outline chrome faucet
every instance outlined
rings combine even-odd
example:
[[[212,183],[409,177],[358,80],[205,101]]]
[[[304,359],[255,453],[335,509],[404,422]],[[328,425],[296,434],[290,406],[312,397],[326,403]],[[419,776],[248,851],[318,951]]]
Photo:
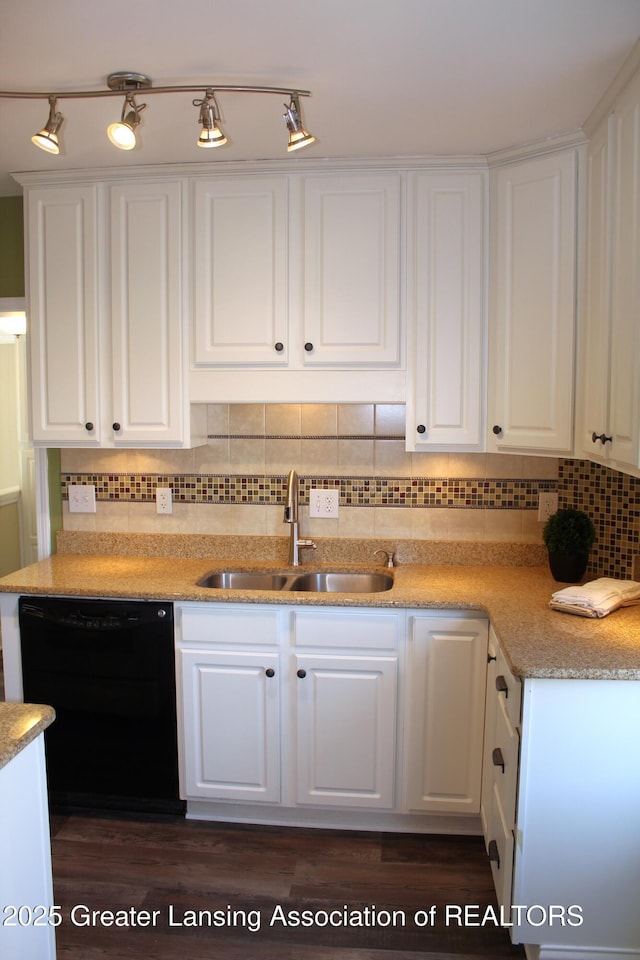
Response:
[[[298,566],[300,562],[300,548],[307,548],[316,549],[316,544],[313,540],[305,539],[300,539],[298,514],[299,510],[299,489],[297,472],[293,468],[289,473],[287,483],[287,494],[283,522],[290,524],[289,554],[288,563],[294,566]]]

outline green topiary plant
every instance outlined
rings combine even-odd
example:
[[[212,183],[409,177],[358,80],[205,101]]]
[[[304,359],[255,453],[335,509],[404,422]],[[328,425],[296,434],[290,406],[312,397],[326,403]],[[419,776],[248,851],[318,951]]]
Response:
[[[543,529],[543,539],[549,552],[549,560],[551,571],[555,579],[561,582],[576,582],[582,578],[586,569],[589,552],[595,540],[596,534],[593,522],[586,513],[577,509],[568,508],[559,510],[548,518]]]

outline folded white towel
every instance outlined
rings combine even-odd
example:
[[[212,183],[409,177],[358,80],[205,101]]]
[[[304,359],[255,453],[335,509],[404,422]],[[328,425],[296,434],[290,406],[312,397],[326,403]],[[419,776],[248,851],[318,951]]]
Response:
[[[603,577],[581,586],[570,586],[553,593],[550,606],[554,609],[589,617],[603,617],[622,606],[640,603],[640,582],[629,580],[621,580]]]

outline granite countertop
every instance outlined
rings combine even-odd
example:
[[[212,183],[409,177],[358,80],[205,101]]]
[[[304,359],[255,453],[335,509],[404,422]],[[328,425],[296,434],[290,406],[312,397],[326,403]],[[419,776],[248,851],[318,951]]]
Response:
[[[270,559],[259,563],[243,557],[234,562],[229,557],[212,560],[205,557],[140,556],[105,553],[60,553],[0,579],[0,592],[37,595],[137,598],[154,600],[368,607],[373,608],[461,609],[477,610],[489,616],[514,673],[523,678],[554,678],[640,680],[640,607],[628,607],[601,619],[589,619],[552,611],[548,605],[551,594],[561,586],[554,581],[546,566],[475,565],[460,563],[399,563],[391,572],[394,580],[391,590],[369,594],[328,594],[251,590],[222,590],[197,586],[204,574],[230,568],[251,570],[270,569],[291,573],[295,569]],[[295,572],[327,569],[383,571],[381,564],[333,562],[305,562]]]
[[[44,730],[52,723],[55,717],[55,713],[52,707],[44,705],[0,702],[0,768],[6,765]]]

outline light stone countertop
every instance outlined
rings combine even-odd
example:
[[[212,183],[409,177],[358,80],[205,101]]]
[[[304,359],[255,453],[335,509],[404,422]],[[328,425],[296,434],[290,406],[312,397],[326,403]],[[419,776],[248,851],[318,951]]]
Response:
[[[234,563],[230,557],[146,556],[110,554],[102,544],[103,553],[61,553],[0,579],[0,592],[20,594],[126,598],[174,601],[219,602],[384,608],[445,609],[478,609],[490,618],[514,673],[523,678],[554,678],[640,680],[640,606],[621,609],[603,619],[588,619],[550,610],[548,603],[552,593],[563,585],[555,583],[546,566],[523,566],[503,564],[429,563],[401,562],[391,572],[395,581],[390,591],[368,594],[327,594],[249,590],[220,590],[197,586],[199,580],[209,572],[233,568],[251,570],[270,569],[289,573],[326,569],[356,571],[383,571],[382,564],[333,562],[304,562],[297,570],[270,558],[259,563],[248,559],[246,552]]]
[[[44,705],[0,702],[0,769],[7,764],[54,721],[55,713],[52,707]]]

